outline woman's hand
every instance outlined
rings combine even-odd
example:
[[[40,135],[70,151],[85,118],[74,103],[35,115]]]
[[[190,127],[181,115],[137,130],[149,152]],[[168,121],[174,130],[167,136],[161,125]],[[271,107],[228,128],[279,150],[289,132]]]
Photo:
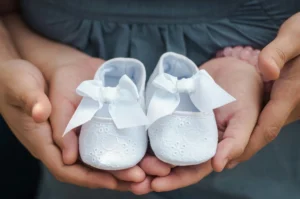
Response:
[[[151,183],[151,187],[154,191],[159,192],[169,191],[188,186],[198,182],[213,171],[221,171],[226,165],[228,161],[237,157],[242,154],[249,140],[249,138],[255,126],[261,108],[262,96],[262,81],[254,66],[235,58],[224,58],[218,58],[207,62],[200,68],[207,70],[217,83],[238,100],[220,108],[215,111],[215,113],[219,131],[219,140],[220,140],[215,157],[210,161],[200,165],[183,167],[176,167],[172,169],[169,175],[160,177],[155,177]],[[142,164],[141,168],[149,174],[146,170]]]

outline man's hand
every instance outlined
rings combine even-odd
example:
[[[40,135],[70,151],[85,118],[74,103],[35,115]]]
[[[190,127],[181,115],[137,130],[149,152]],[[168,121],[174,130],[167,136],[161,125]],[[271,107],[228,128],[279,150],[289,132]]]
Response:
[[[249,142],[247,147],[242,155],[231,162],[229,166],[231,168],[235,167],[239,162],[245,161],[249,159],[256,153],[269,143],[275,139],[284,125],[292,122],[299,119],[300,113],[300,55],[297,58],[289,62],[281,71],[279,79],[275,81],[271,92],[270,99],[267,104],[264,108],[259,118],[258,122]]]
[[[78,164],[68,166],[63,163],[61,152],[52,139],[52,131],[47,119],[50,113],[51,109],[50,103],[45,93],[46,84],[42,75],[37,69],[37,68],[28,62],[21,60],[9,60],[11,61],[1,63],[0,68],[1,71],[0,76],[0,106],[1,114],[15,135],[30,152],[34,156],[42,161],[49,169],[58,180],[83,186],[93,188],[103,188],[123,190],[129,190],[129,184],[124,182],[118,181],[109,173],[92,170]]]
[[[62,135],[68,122],[71,118],[80,101],[80,97],[75,94],[75,89],[83,80],[92,79],[96,71],[103,62],[103,60],[91,57],[68,46],[51,41],[36,34],[29,29],[22,21],[18,15],[11,15],[6,18],[6,23],[22,56],[35,64],[43,73],[50,87],[49,90],[50,99],[52,104],[51,125],[53,133],[54,142],[62,152],[62,161],[65,165],[66,169],[77,162],[78,156],[78,139],[75,131],[68,133],[63,139]],[[115,171],[111,172],[114,177],[126,181],[131,181],[129,190],[137,194],[145,194],[151,191],[150,185],[152,177],[146,177],[144,171],[138,166],[129,169],[120,171]],[[161,162],[156,158],[147,156],[145,159],[152,167],[145,168],[151,170],[152,175],[164,176],[168,174],[170,170],[170,166]],[[123,183],[117,181],[122,184],[121,188],[124,189]],[[68,182],[73,183],[71,178]],[[104,172],[108,175],[110,172]],[[76,175],[75,171],[72,175]],[[82,168],[87,168],[80,166]]]
[[[280,70],[285,66],[287,62],[300,55],[300,25],[299,27],[300,21],[300,12],[291,17],[285,22],[283,24],[280,29],[276,38],[268,45],[262,50],[259,56],[258,62],[258,66],[265,80],[269,81],[270,80],[274,80],[278,79],[280,74]]]

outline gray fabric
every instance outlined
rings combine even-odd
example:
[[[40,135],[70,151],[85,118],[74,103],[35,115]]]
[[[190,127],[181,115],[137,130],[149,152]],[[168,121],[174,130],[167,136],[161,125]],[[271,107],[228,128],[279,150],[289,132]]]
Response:
[[[172,51],[186,55],[199,65],[213,57],[216,51],[227,46],[246,45],[261,48],[274,38],[281,23],[290,16],[300,10],[300,0],[294,0],[201,0],[112,0],[22,0],[22,6],[23,16],[30,26],[38,32],[54,40],[68,44],[81,50],[93,56],[109,59],[115,57],[133,57],[139,59],[146,65],[148,77],[152,71],[160,55],[166,51]],[[214,173],[196,185],[169,193],[153,193],[146,196],[134,196],[129,193],[121,193],[103,190],[89,190],[59,183],[45,170],[40,192],[40,199],[115,198],[132,198],[167,199],[192,198],[253,199],[281,199],[285,197],[292,199],[300,198],[300,166],[300,150],[297,144],[300,137],[298,132],[300,128],[298,122],[284,129],[278,139],[261,151],[251,160],[241,165],[235,169],[218,174]]]
[[[244,45],[250,45],[258,48],[262,47],[274,38],[281,23],[293,13],[300,9],[300,0],[287,0],[283,3],[279,0],[186,0],[110,0],[78,0],[74,1],[68,0],[23,0],[22,4],[24,17],[33,29],[50,38],[73,46],[94,56],[106,59],[123,56],[140,59],[146,66],[149,75],[153,69],[160,55],[166,51],[172,51],[186,55],[199,65],[213,57],[216,51],[227,46]]]

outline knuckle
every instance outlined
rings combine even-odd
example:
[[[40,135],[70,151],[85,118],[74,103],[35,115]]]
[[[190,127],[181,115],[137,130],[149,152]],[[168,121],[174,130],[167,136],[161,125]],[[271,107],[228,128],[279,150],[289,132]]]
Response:
[[[276,48],[273,50],[275,50],[278,56],[283,63],[287,62],[286,61],[286,55],[280,48]]]
[[[27,92],[22,92],[21,94],[20,92],[19,99],[20,103],[22,104],[25,109],[28,109],[28,108],[30,105],[30,101],[29,96]],[[30,110],[26,110],[28,111]]]
[[[273,141],[277,136],[279,132],[280,128],[277,126],[273,126],[268,128],[267,128],[264,134],[264,138],[266,143],[269,143]]]

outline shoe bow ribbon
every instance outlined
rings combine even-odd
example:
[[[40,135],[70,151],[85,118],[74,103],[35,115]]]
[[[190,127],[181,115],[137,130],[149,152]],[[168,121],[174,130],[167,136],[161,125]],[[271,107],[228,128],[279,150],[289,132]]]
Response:
[[[154,79],[152,83],[157,89],[154,93],[152,98],[150,101],[148,109],[148,118],[151,124],[160,118],[165,116],[170,115],[175,111],[178,106],[180,102],[180,93],[187,93],[191,101],[198,110],[204,112],[210,112],[214,109],[235,101],[235,98],[229,94],[217,84],[209,74],[204,70],[200,70],[192,76],[193,77],[180,79],[169,74],[163,73],[159,75]]]
[[[73,129],[89,121],[94,117],[96,113],[104,107],[104,103],[108,105],[108,111],[114,123],[118,129],[128,128],[133,127],[146,125],[149,123],[147,117],[144,112],[139,102],[139,94],[136,86],[133,82],[127,75],[123,75],[120,79],[119,84],[115,87],[104,87],[103,82],[99,80],[88,80],[83,82],[78,86],[76,90],[77,94],[83,97],[79,105],[66,128],[63,136]]]

